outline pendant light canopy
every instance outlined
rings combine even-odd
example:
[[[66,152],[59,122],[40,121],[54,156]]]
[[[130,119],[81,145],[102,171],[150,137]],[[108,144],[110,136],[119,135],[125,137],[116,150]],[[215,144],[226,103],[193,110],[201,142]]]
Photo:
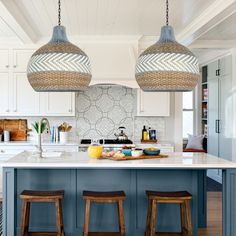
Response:
[[[53,92],[72,91],[77,91],[86,89],[89,85],[92,76],[91,73],[90,62],[88,57],[81,49],[69,42],[66,35],[66,31],[64,26],[61,26],[61,5],[60,0],[58,2],[58,26],[54,26],[53,34],[52,38],[49,43],[43,46],[36,51],[32,56],[28,64],[27,75],[29,82],[36,92],[40,92],[55,91]]]
[[[163,26],[161,30],[161,35],[159,41],[145,50],[139,57],[137,62],[136,67],[135,75],[137,82],[142,90],[147,91],[170,91],[177,92],[190,91],[194,89],[198,82],[200,78],[198,61],[194,54],[190,50],[184,46],[178,43],[175,39],[173,28],[169,25],[168,21],[169,15],[168,0],[166,0],[166,26]]]

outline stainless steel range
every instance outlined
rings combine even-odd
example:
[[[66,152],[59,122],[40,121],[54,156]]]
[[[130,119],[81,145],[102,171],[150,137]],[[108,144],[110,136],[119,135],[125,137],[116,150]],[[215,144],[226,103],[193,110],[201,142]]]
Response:
[[[128,139],[124,140],[114,139],[99,139],[99,143],[102,144],[105,150],[118,150],[123,148],[124,146],[135,147],[135,146],[132,141]],[[79,146],[79,151],[87,151],[87,150],[89,146],[92,142],[92,139],[82,139]]]

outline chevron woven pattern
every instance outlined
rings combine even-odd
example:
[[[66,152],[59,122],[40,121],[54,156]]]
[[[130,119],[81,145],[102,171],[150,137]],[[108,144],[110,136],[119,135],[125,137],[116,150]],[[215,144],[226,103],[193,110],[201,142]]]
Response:
[[[91,72],[90,63],[88,57],[84,55],[79,54],[67,53],[47,53],[43,54],[38,54],[31,57],[28,67],[28,74],[40,72],[53,71],[58,71],[77,72],[86,74],[90,74]]]
[[[145,54],[140,56],[137,63],[136,68],[136,74],[151,72],[165,71],[169,71],[184,72],[198,74],[199,72],[198,62],[196,57],[191,55],[186,54],[174,53],[157,53],[155,54]]]

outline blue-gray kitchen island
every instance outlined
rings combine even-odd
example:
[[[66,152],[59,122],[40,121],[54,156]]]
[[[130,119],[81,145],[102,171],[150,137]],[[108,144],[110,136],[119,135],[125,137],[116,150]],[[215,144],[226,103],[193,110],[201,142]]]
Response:
[[[193,235],[197,236],[197,228],[206,226],[206,200],[205,181],[206,169],[223,169],[223,236],[236,236],[236,164],[207,154],[187,153],[171,153],[168,158],[117,162],[109,160],[99,160],[89,158],[86,153],[45,153],[45,158],[40,158],[36,155],[29,152],[23,152],[4,164],[4,236],[19,235],[22,203],[18,196],[24,190],[52,190],[61,189],[65,190],[65,196],[63,200],[63,217],[66,236],[82,235],[83,230],[85,205],[82,195],[82,190],[106,191],[121,190],[125,191],[127,197],[124,204],[126,232],[128,236],[143,236],[145,231],[147,206],[146,190],[173,191],[186,190],[193,195],[191,207],[193,226]],[[117,231],[118,227],[116,205],[108,204],[96,204],[91,209],[90,231]],[[55,214],[54,205],[48,203],[32,204],[30,219],[30,231],[53,231],[55,227]],[[181,231],[179,206],[174,204],[168,205],[158,205],[157,216],[157,230],[162,232]]]

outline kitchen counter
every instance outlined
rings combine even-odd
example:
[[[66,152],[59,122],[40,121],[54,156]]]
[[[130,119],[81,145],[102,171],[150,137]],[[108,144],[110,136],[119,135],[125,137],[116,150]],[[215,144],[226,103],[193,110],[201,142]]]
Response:
[[[231,162],[208,154],[202,153],[170,153],[167,158],[153,159],[142,160],[126,161],[122,161],[102,160],[90,158],[87,153],[83,152],[45,152],[46,157],[40,158],[38,154],[34,154],[26,151],[19,154],[12,158],[8,161],[3,164],[3,167],[28,168],[96,168],[94,169],[103,168],[111,168],[115,169],[126,168],[136,169],[143,168],[165,169],[167,168],[174,169],[178,168],[183,169],[227,169],[236,168],[236,163]]]
[[[235,236],[236,228],[236,164],[204,153],[171,153],[168,158],[115,162],[117,161],[90,159],[86,153],[78,152],[70,152],[56,153],[48,152],[48,158],[40,158],[30,152],[24,152],[3,163],[4,183],[4,211],[3,215],[4,229],[4,236],[18,236],[20,229],[22,201],[17,197],[24,190],[51,190],[62,189],[66,192],[63,201],[64,228],[66,236],[82,235],[83,233],[85,203],[82,197],[83,190],[106,191],[116,191],[121,190],[125,191],[127,197],[124,203],[124,208],[126,231],[126,236],[143,236],[145,231],[147,204],[146,190],[171,191],[185,190],[192,194],[191,210],[194,236],[198,235],[198,227],[205,227],[207,223],[206,188],[206,170],[213,168],[222,169],[223,183],[223,236]],[[95,232],[102,231],[113,231],[118,230],[116,205],[96,204],[92,205],[90,230]],[[54,206],[48,202],[43,204],[34,204],[30,215],[31,221],[30,228],[34,231],[53,231],[55,226]],[[180,232],[180,218],[179,207],[174,204],[170,206],[162,205],[158,206],[158,230],[164,232]]]
[[[3,146],[29,146],[27,145],[33,146],[37,145],[37,143],[33,141],[12,141],[8,142],[0,142],[0,147]],[[63,145],[74,146],[78,146],[78,143],[74,141],[69,141],[65,143],[59,143],[61,142],[55,143],[53,143],[49,141],[46,141],[41,144],[44,146],[57,146],[61,145],[65,146]]]

